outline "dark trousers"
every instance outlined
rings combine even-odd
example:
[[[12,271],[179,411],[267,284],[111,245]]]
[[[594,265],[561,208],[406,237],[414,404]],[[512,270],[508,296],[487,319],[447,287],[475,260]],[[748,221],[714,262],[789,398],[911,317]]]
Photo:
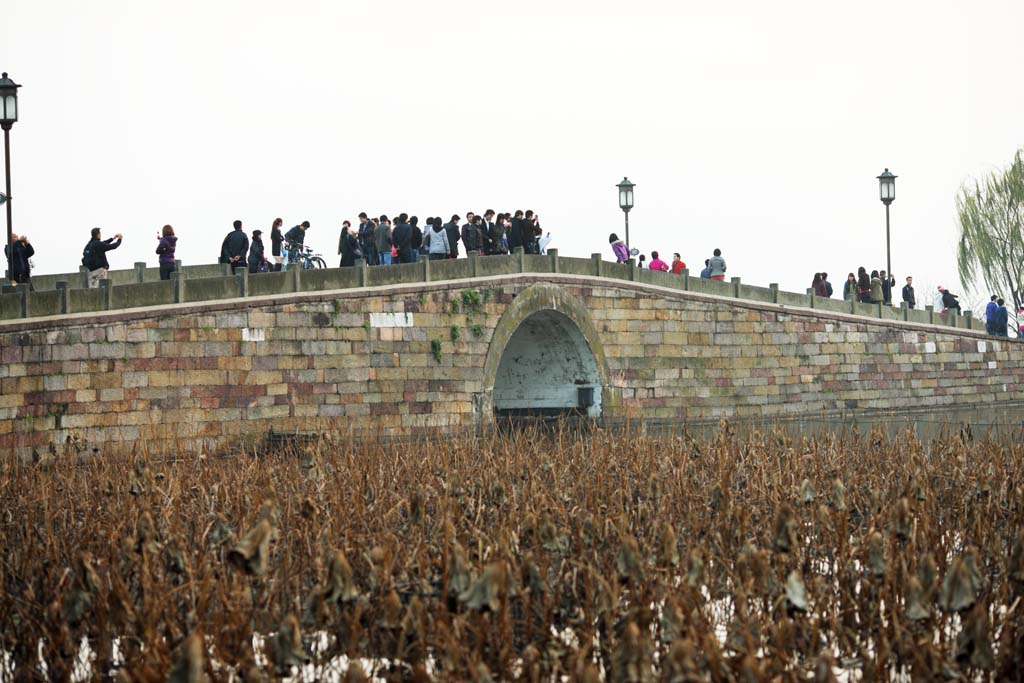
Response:
[[[242,260],[238,260],[240,261],[231,262],[232,274],[236,274],[239,269],[247,268],[247,263]]]
[[[444,260],[448,258],[455,258],[454,256],[450,256],[445,254],[437,253],[433,253],[429,254],[430,261],[439,260]]]
[[[20,272],[14,275],[14,279],[15,283],[20,284],[27,284],[29,287],[29,291],[34,291],[34,288],[31,282],[30,274],[26,272]]]
[[[171,274],[176,271],[176,267],[174,263],[159,263],[160,279],[163,280],[171,280]]]

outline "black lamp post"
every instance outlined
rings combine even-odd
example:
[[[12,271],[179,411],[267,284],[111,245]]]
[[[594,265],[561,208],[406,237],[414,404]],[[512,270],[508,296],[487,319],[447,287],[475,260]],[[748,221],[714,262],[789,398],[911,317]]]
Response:
[[[5,71],[0,78],[0,125],[4,132],[6,191],[5,195],[6,199],[7,235],[6,241],[7,247],[8,277],[13,284],[14,279],[13,266],[13,244],[11,196],[11,176],[9,130],[18,119],[17,100],[17,90],[20,86],[8,77]]]
[[[886,214],[886,237],[887,259],[887,277],[894,278],[891,266],[890,229],[889,205],[895,200],[895,180],[897,176],[892,174],[887,167],[882,174],[877,177],[880,189],[880,199],[885,204]]]
[[[622,181],[617,185],[619,192],[619,207],[623,210],[625,218],[625,239],[627,247],[627,252],[631,254],[630,245],[628,215],[634,204],[633,189],[636,185],[630,181],[625,176]]]

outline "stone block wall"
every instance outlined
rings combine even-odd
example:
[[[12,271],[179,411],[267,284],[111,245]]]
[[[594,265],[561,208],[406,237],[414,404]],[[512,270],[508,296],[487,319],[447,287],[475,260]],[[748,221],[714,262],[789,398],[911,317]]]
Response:
[[[1024,400],[1024,343],[990,338],[972,331],[755,302],[638,283],[572,275],[513,274],[466,281],[435,282],[172,305],[143,310],[80,314],[59,319],[0,323],[0,452],[26,454],[72,437],[99,447],[142,441],[162,447],[207,448],[253,440],[269,430],[332,430],[370,434],[414,434],[423,430],[476,431],[490,424],[494,371],[509,335],[527,315],[549,308],[570,311],[585,334],[602,376],[602,417],[608,424],[632,418],[679,425],[727,417],[756,418],[885,411],[896,413],[929,410],[936,414],[966,407],[992,412],[1017,411]]]

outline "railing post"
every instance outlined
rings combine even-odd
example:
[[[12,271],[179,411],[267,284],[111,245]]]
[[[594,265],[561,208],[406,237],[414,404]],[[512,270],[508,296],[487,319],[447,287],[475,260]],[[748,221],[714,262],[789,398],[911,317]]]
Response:
[[[778,295],[779,291],[779,287],[778,283],[770,283],[769,286],[770,293],[771,303],[778,304],[779,300],[779,296]]]
[[[426,284],[431,281],[431,267],[430,265],[431,261],[428,255],[424,255],[425,257],[422,262],[423,264],[423,280]]]
[[[89,284],[89,269],[84,266],[80,266],[79,271],[81,279],[81,288],[88,288]]]
[[[479,259],[480,253],[476,250],[470,251],[467,255],[470,261],[471,265],[471,277],[475,278],[479,276]]]
[[[878,301],[875,305],[874,317],[881,319],[882,317],[882,309],[883,303]]]
[[[15,286],[20,297],[21,318],[28,318],[30,314],[30,291],[28,283],[20,283]]]
[[[176,270],[172,275],[172,280],[174,284],[174,303],[183,303],[186,301],[185,292],[185,285],[186,279],[183,272]]]
[[[174,261],[175,268],[175,272],[181,272],[183,265],[182,266],[182,262],[179,258]]]
[[[734,298],[740,298],[740,292],[741,278],[737,277],[731,278],[731,282],[733,286],[733,294]]]
[[[598,277],[602,277],[602,259],[600,253],[592,253],[591,258],[593,265],[594,276]]]
[[[905,321],[909,321],[909,309],[907,301],[902,301],[900,304],[902,315],[902,319]]]
[[[66,314],[70,313],[69,306],[68,281],[57,281],[55,284],[56,290],[58,291],[60,300],[60,310],[61,314]]]
[[[559,254],[557,249],[550,249],[546,252],[550,258],[551,266],[551,272],[555,274],[559,273],[560,269],[559,258]]]
[[[298,294],[301,290],[301,267],[297,262],[294,268],[290,268],[287,272],[292,273],[291,278],[292,278],[293,292]]]
[[[112,301],[110,280],[104,279],[99,281],[99,287],[102,293],[103,306],[103,310],[111,310],[111,305]]]
[[[134,262],[135,279],[136,283],[140,284],[144,282],[144,278],[146,266],[146,262]]]
[[[969,310],[964,312],[964,323],[963,327],[967,329],[972,329],[973,312]]]
[[[226,264],[221,264],[222,270],[224,276],[232,276],[232,268],[230,263],[224,263]]]
[[[636,277],[636,263],[635,259],[631,258],[627,261],[628,271],[628,275],[627,279],[630,281],[635,281]]]
[[[934,306],[930,305],[926,305],[925,309],[928,314],[928,320],[929,324],[934,324],[935,320],[935,315]]]
[[[525,272],[525,251],[523,247],[514,247],[514,253],[517,259],[518,265],[518,272],[521,273]]]
[[[683,286],[683,291],[688,291],[690,278],[689,271],[686,267],[680,270],[680,277],[682,278]]]
[[[815,292],[813,288],[806,288],[806,294],[808,298],[809,306],[811,309],[815,309]]]
[[[358,270],[359,277],[358,278],[359,286],[364,287],[368,286],[368,279],[369,271],[366,259],[360,259],[355,266]]]
[[[249,288],[248,277],[249,275],[248,268],[243,268],[235,274],[235,276],[238,282],[238,288],[239,296],[243,298],[247,297]]]

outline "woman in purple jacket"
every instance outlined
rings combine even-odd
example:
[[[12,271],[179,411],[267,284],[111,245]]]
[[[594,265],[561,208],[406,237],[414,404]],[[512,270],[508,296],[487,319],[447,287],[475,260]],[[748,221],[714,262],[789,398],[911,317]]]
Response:
[[[625,243],[617,237],[616,233],[611,233],[609,239],[609,243],[611,244],[617,263],[626,263],[629,259],[629,251]]]
[[[172,274],[175,270],[175,260],[176,238],[173,228],[169,224],[162,227],[162,234],[158,233],[159,242],[156,251],[159,257],[160,280],[170,280]]]

